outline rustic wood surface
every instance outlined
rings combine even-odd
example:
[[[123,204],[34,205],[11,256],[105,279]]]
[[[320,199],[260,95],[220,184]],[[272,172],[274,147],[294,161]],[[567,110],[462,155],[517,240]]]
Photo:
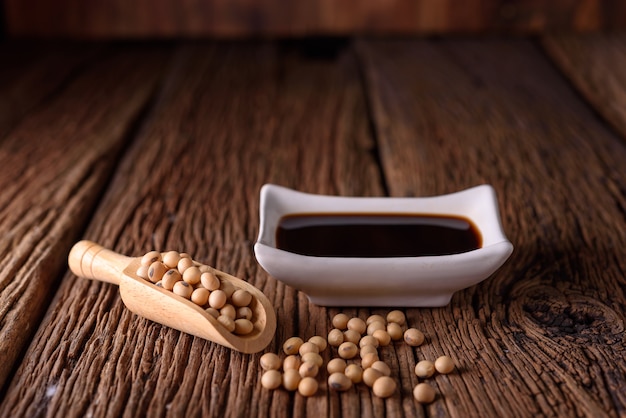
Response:
[[[445,34],[498,32],[503,33],[539,33],[565,31],[583,32],[609,30],[623,30],[626,26],[626,4],[620,1],[602,0],[475,0],[453,1],[427,0],[365,1],[351,0],[310,0],[291,2],[272,0],[243,1],[239,0],[91,0],[87,2],[79,0],[4,0],[6,31],[10,36],[51,36],[68,38],[189,37],[205,36],[246,37],[253,35],[272,36],[350,35]]]
[[[524,40],[433,40],[281,42],[192,42],[168,44],[78,46],[63,59],[53,59],[44,51],[16,56],[0,80],[0,93],[21,82],[27,94],[0,95],[0,108],[19,96],[20,108],[1,127],[0,154],[3,164],[1,203],[0,376],[3,386],[0,416],[451,416],[455,417],[550,416],[618,417],[626,415],[625,271],[626,148],[623,113],[604,108],[622,109],[626,99],[607,83],[623,77],[611,64],[617,39],[609,37],[594,44],[594,70],[574,64],[584,56],[587,39],[535,43]],[[187,251],[201,261],[249,281],[265,292],[276,308],[279,329],[267,350],[276,352],[287,337],[328,333],[331,316],[341,311],[364,318],[388,309],[328,309],[309,304],[304,294],[275,280],[257,265],[251,247],[258,231],[258,191],[262,184],[271,182],[314,193],[368,196],[424,196],[451,192],[482,183],[491,183],[497,190],[504,229],[516,248],[511,259],[487,281],[455,294],[449,307],[405,310],[410,324],[424,330],[428,341],[417,349],[398,342],[381,352],[400,388],[390,399],[376,398],[364,384],[340,394],[329,390],[322,371],[318,395],[308,398],[282,390],[268,391],[260,386],[259,354],[246,355],[137,317],[125,308],[114,285],[79,279],[65,269],[70,244],[84,237],[134,257],[150,249]],[[457,371],[427,380],[439,393],[434,403],[422,407],[410,394],[418,380],[412,370],[417,361],[444,354],[454,357]],[[46,80],[38,66],[45,66],[56,78]],[[615,105],[601,105],[607,94]]]

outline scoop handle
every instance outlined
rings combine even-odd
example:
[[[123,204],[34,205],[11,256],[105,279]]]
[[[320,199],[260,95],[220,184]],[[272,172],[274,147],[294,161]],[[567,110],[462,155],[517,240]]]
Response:
[[[68,258],[68,263],[71,270],[77,276],[89,279],[101,281],[117,285],[119,285],[124,269],[128,266],[133,259],[129,257],[119,254],[91,241],[83,240],[76,243],[70,251]]]

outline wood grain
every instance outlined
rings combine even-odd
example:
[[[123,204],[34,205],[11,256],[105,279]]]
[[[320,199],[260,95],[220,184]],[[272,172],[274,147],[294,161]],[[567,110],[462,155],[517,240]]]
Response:
[[[180,49],[156,106],[122,162],[85,235],[127,255],[138,255],[150,248],[186,250],[196,259],[256,284],[269,296],[277,310],[279,328],[270,349],[275,350],[288,336],[327,332],[327,310],[309,304],[303,295],[267,276],[256,264],[250,248],[258,229],[258,191],[263,182],[274,182],[315,192],[381,194],[364,107],[353,57],[327,49],[321,56],[319,48],[301,48],[288,44],[227,47],[219,44],[189,45]],[[2,403],[2,412],[18,415],[60,414],[69,416],[136,414],[187,416],[316,416],[340,413],[339,395],[325,395],[308,401],[283,391],[268,392],[260,389],[259,355],[245,355],[138,318],[123,307],[116,287],[84,281],[68,274]],[[348,399],[359,399],[359,393],[352,393]]]
[[[54,87],[53,80],[58,81],[87,50],[83,50],[67,62],[34,58],[34,65],[46,63],[51,79],[43,80],[40,70],[30,70],[30,66],[25,67],[24,76],[40,82],[41,89],[29,97],[34,101],[24,105],[20,111],[30,110],[3,139],[0,145],[0,165],[4,168],[0,176],[0,233],[3,237],[0,246],[0,257],[3,261],[0,272],[0,385],[4,385],[30,338],[37,330],[39,323],[56,288],[59,276],[66,268],[66,253],[86,221],[116,161],[116,156],[126,139],[125,135],[148,100],[159,73],[152,67],[162,61],[159,54],[146,51],[122,51],[103,55],[97,66],[91,66],[80,72],[42,106],[34,108],[36,98],[41,98]],[[37,91],[34,84],[23,82],[27,94]]]
[[[511,260],[486,282],[455,295],[450,306],[440,309],[407,311],[409,318],[427,333],[431,343],[415,353],[418,358],[449,354],[460,362],[460,373],[434,379],[442,400],[425,410],[430,416],[604,416],[617,417],[626,413],[626,399],[619,388],[626,385],[624,326],[624,247],[626,235],[622,226],[626,205],[623,163],[626,159],[625,143],[607,130],[533,45],[525,41],[453,42],[364,42],[359,45],[389,194],[396,196],[441,194],[481,183],[492,183],[498,192],[505,230],[516,247]]]
[[[190,37],[217,36],[221,37],[338,35],[445,34],[498,32],[503,33],[540,33],[560,31],[587,31],[618,30],[626,28],[626,7],[623,2],[604,0],[528,0],[523,1],[489,0],[444,1],[434,0],[361,1],[355,0],[311,0],[295,2],[272,0],[249,1],[245,0],[91,0],[87,2],[76,0],[60,0],[53,2],[42,0],[4,0],[7,32],[11,36],[49,36],[69,38]]]
[[[618,417],[626,414],[625,306],[626,188],[623,166],[626,144],[578,93],[536,44],[522,40],[428,40],[346,41],[337,40],[216,42],[183,42],[165,67],[168,46],[144,44],[101,55],[49,98],[46,106],[29,110],[0,145],[6,164],[18,161],[18,171],[1,179],[0,223],[3,264],[3,307],[22,309],[2,318],[3,342],[34,337],[23,358],[8,358],[15,371],[0,404],[0,416],[235,416],[456,417],[549,416]],[[251,246],[258,232],[258,192],[267,181],[313,193],[370,196],[426,196],[451,192],[486,182],[497,189],[504,228],[516,248],[510,261],[488,280],[456,294],[447,308],[405,310],[410,324],[425,331],[428,341],[417,349],[398,342],[380,352],[401,387],[390,399],[377,398],[362,384],[344,393],[329,391],[322,371],[318,395],[308,398],[282,390],[266,391],[260,385],[259,355],[247,355],[142,319],[123,307],[116,286],[86,281],[66,272],[53,298],[49,300],[73,237],[79,234],[132,257],[151,249],[186,251],[199,260],[259,286],[275,305],[279,326],[268,351],[277,352],[286,337],[328,333],[331,317],[340,311],[363,318],[388,309],[327,309],[309,304],[305,295],[267,275],[255,262]],[[418,380],[412,370],[417,362],[444,354],[456,359],[457,371],[427,380],[438,391],[436,402],[423,407],[410,394]],[[20,319],[33,299],[45,318]],[[162,73],[166,74],[148,111],[141,113]],[[29,291],[9,293],[11,283],[19,283]],[[42,136],[52,142],[48,148],[35,145]]]
[[[542,44],[548,54],[599,114],[603,117],[620,133],[622,137],[626,137],[626,76],[621,69],[626,67],[626,36],[619,34],[598,34],[584,36],[562,35],[553,35],[542,38]]]

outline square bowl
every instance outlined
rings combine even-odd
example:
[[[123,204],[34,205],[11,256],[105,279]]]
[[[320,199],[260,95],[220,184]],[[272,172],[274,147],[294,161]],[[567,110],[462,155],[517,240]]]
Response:
[[[503,232],[494,189],[489,185],[482,185],[454,193],[439,196],[411,198],[349,197],[309,194],[267,183],[260,190],[260,230],[254,249],[257,261],[271,276],[305,293],[312,303],[323,306],[412,307],[434,307],[448,305],[454,292],[476,284],[493,274],[508,259],[514,248]],[[474,223],[481,236],[481,246],[474,250],[453,254],[409,257],[334,257],[303,255],[277,248],[277,228],[284,215],[312,214],[401,214],[462,217]]]

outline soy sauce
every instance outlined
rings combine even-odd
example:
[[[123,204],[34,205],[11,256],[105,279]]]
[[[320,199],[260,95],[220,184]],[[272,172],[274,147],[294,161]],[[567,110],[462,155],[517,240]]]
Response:
[[[294,214],[285,216],[280,219],[276,233],[276,242],[277,248],[302,255],[324,257],[348,257],[371,258],[394,257],[412,257],[456,254],[478,249],[482,244],[482,238],[478,228],[467,218],[451,216],[400,214],[360,214],[330,213],[314,214]]]

